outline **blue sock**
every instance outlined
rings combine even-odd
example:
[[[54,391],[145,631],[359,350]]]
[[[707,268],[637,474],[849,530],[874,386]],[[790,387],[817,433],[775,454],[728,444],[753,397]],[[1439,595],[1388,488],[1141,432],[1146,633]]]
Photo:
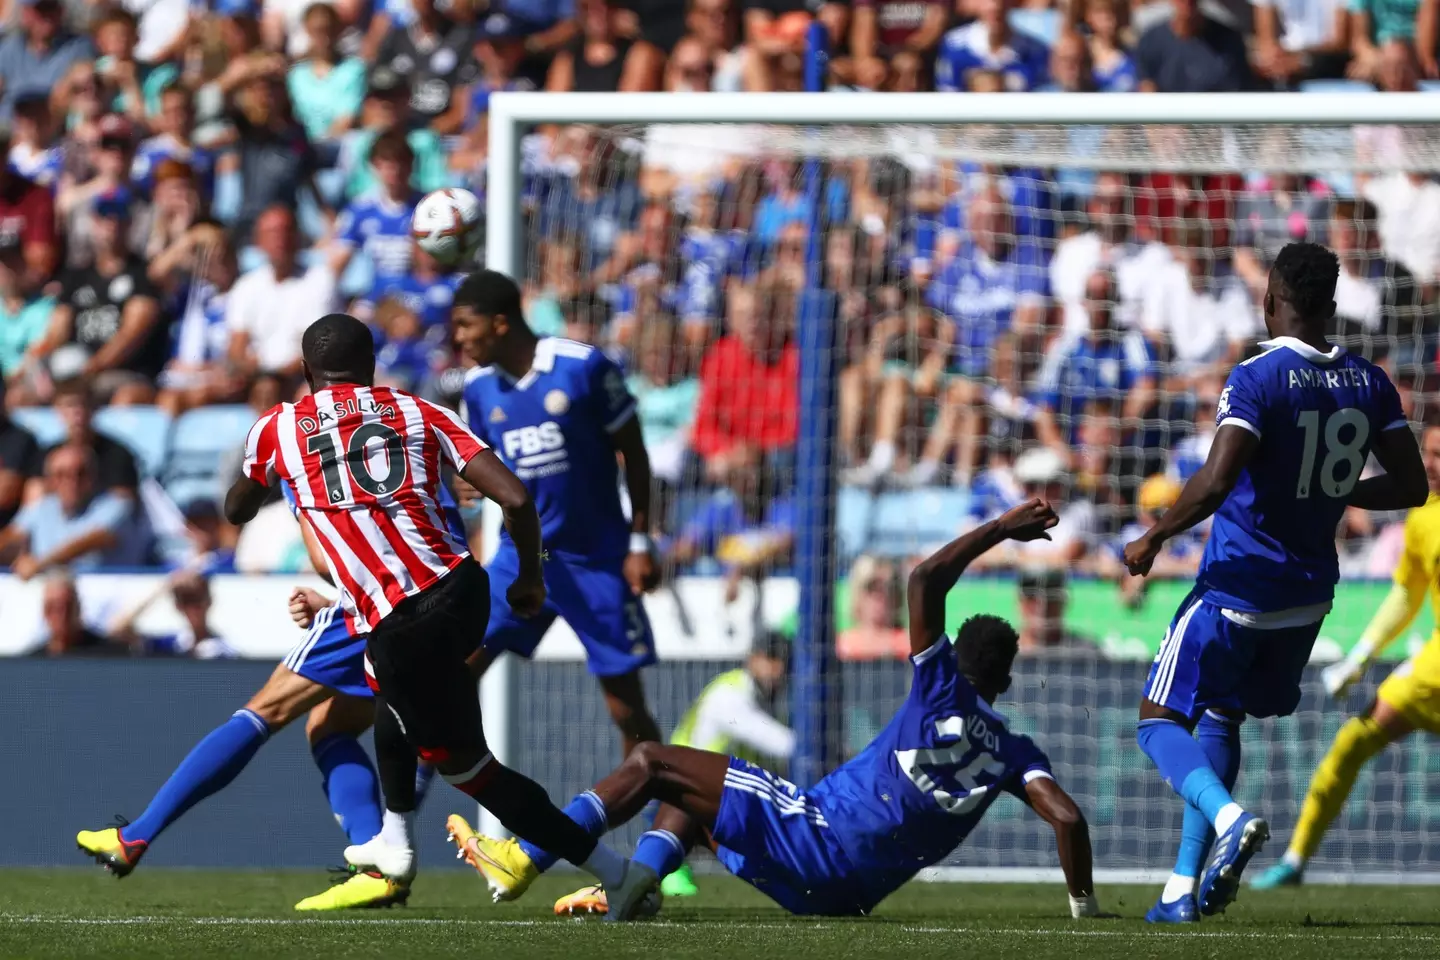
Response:
[[[659,877],[663,878],[678,869],[685,859],[685,850],[679,839],[671,831],[657,829],[645,833],[640,837],[632,858],[635,862],[643,864],[654,870]]]
[[[227,722],[214,730],[194,747],[156,794],[142,815],[122,830],[125,840],[150,842],[195,804],[227,786],[246,765],[269,736],[270,730],[264,720],[250,710],[240,709]]]
[[[1196,740],[1225,788],[1233,789],[1238,775],[1241,754],[1240,747],[1239,724],[1207,711],[1200,719],[1194,731]],[[1174,873],[1181,876],[1197,877],[1215,837],[1211,822],[1196,808],[1187,803],[1182,828],[1182,836]]]
[[[1212,823],[1222,808],[1235,801],[1212,766],[1204,750],[1191,733],[1172,721],[1161,719],[1140,721],[1137,730],[1137,739],[1141,748],[1154,762],[1165,781]]]
[[[336,819],[352,844],[364,844],[380,832],[381,822],[378,777],[369,756],[353,735],[333,734],[312,745],[312,755],[323,776],[322,784]]]
[[[562,812],[579,825],[590,835],[597,838],[604,835],[608,828],[606,811],[602,802],[593,791],[585,791],[572,799]],[[541,872],[548,870],[559,859],[522,839],[519,845]]]
[[[425,799],[436,772],[435,767],[423,762],[417,765],[415,781],[415,808],[417,811]]]

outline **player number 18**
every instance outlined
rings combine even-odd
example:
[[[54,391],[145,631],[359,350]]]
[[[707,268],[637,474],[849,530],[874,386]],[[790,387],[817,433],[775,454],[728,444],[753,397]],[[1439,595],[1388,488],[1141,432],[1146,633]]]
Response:
[[[1359,480],[1364,463],[1364,448],[1368,439],[1369,423],[1365,415],[1356,408],[1343,408],[1327,417],[1322,428],[1326,455],[1320,466],[1319,479],[1322,492],[1328,497],[1342,498],[1348,495]],[[1297,499],[1309,499],[1318,443],[1322,433],[1319,410],[1305,410],[1298,415],[1298,424],[1304,432],[1304,444],[1296,494]],[[1347,427],[1352,428],[1350,439],[1341,440],[1341,431]],[[1337,476],[1337,469],[1343,463],[1347,468],[1342,476]]]

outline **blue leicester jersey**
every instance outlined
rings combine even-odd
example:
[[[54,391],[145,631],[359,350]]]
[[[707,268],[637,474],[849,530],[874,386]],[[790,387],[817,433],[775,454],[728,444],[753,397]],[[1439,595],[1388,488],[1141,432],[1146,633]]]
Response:
[[[922,870],[946,857],[973,831],[1002,790],[1018,794],[1031,779],[1050,776],[1048,759],[1030,739],[1009,733],[1004,719],[982,700],[968,680],[960,674],[951,643],[944,637],[915,657],[911,692],[891,721],[861,753],[820,781],[807,795],[822,812],[851,863],[872,906]]]
[[[1259,438],[1258,449],[1215,516],[1197,582],[1205,600],[1237,611],[1263,613],[1331,602],[1338,577],[1335,531],[1379,432],[1407,426],[1397,391],[1381,368],[1336,346],[1324,354],[1296,339],[1282,337],[1262,344],[1266,351],[1234,368],[1218,402],[1217,423],[1247,429]]]
[[[531,370],[517,381],[495,366],[470,370],[464,387],[462,414],[472,431],[489,445],[529,490],[539,513],[544,545],[552,554],[591,558],[622,558],[629,550],[629,523],[621,507],[617,458],[610,435],[634,417],[636,404],[618,367],[593,346],[561,338],[548,337],[539,339]]]
[[[409,274],[413,248],[411,222],[414,210],[422,196],[418,191],[402,202],[395,202],[382,195],[378,188],[351,201],[337,218],[335,229],[336,242],[365,253],[373,264],[372,299],[377,290],[389,283],[402,280]]]

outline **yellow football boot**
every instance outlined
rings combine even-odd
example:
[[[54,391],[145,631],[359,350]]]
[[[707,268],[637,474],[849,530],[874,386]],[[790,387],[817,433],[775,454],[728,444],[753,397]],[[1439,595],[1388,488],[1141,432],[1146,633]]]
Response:
[[[137,865],[149,845],[142,841],[126,841],[120,836],[119,828],[113,827],[95,831],[81,830],[76,837],[76,843],[78,848],[108,870],[118,878],[128,875]]]
[[[463,859],[481,874],[489,886],[494,902],[506,902],[519,899],[539,875],[539,870],[515,839],[500,840],[477,834],[462,816],[451,814],[446,821],[448,838],[457,845],[457,858]]]
[[[296,911],[323,911],[388,907],[406,902],[410,893],[410,884],[388,879],[375,872],[356,872],[343,882],[337,883],[324,892],[304,899],[294,906]]]

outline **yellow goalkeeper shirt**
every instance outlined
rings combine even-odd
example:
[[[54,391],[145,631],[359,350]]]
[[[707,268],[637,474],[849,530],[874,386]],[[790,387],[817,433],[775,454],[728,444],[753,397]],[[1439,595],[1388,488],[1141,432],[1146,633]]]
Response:
[[[1433,614],[1437,626],[1429,640],[1433,643],[1440,635],[1440,497],[1432,493],[1423,506],[1411,510],[1405,522],[1404,550],[1394,574],[1394,582],[1417,601],[1428,590]],[[1415,608],[1418,613],[1418,601]]]

